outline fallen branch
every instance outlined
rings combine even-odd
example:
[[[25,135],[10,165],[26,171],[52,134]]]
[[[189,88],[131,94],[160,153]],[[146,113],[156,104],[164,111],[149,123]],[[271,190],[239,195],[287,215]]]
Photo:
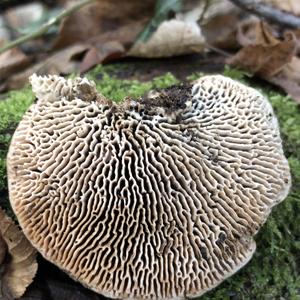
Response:
[[[51,19],[46,23],[39,28],[38,30],[20,37],[20,38],[8,43],[1,48],[0,49],[0,54],[10,49],[20,45],[28,41],[36,38],[41,36],[47,32],[52,26],[58,23],[66,17],[70,15],[84,6],[95,1],[96,0],[82,0],[77,3],[71,7],[62,11],[59,15]]]
[[[277,24],[282,26],[286,26],[292,28],[300,28],[300,17],[298,17],[292,14],[270,6],[263,3],[259,3],[254,0],[229,0],[237,6],[241,7],[240,8],[249,12],[257,15],[264,18],[269,21]]]

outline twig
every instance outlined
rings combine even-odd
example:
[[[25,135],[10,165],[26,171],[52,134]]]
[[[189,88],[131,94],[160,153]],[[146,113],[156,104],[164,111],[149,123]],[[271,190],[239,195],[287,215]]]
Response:
[[[205,1],[202,12],[200,16],[198,22],[199,20],[200,25],[201,24],[207,11],[209,6],[210,6],[210,0],[205,0]]]
[[[238,6],[242,9],[259,16],[265,18],[265,19],[282,26],[283,25],[292,28],[300,28],[300,17],[298,17],[292,14],[270,6],[262,3],[255,2],[255,0],[229,0],[233,3],[237,6]]]
[[[226,57],[227,58],[231,58],[232,56],[233,55],[228,52],[214,46],[206,42],[205,45],[208,49],[216,53]]]
[[[95,1],[96,0],[82,0],[77,3],[71,7],[62,11],[59,15],[51,19],[46,23],[40,27],[37,31],[27,34],[9,43],[8,43],[0,49],[0,54],[8,50],[24,43],[28,41],[36,38],[41,36],[48,31],[51,27],[59,22],[66,17],[70,15],[84,6]]]

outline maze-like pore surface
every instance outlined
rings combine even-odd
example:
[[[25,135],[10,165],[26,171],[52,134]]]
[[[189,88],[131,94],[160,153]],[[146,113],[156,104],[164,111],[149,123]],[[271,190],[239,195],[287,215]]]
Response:
[[[218,284],[248,262],[255,249],[254,235],[265,221],[272,207],[287,195],[290,183],[288,164],[283,154],[277,122],[270,105],[264,97],[254,90],[221,76],[210,76],[200,79],[192,86],[180,86],[154,92],[138,101],[128,99],[118,106],[98,95],[92,83],[79,79],[72,81],[53,76],[41,78],[34,76],[31,82],[38,98],[26,114],[15,133],[8,156],[9,186],[11,203],[26,236],[43,255],[86,286],[109,297],[155,299],[192,297],[200,295]]]

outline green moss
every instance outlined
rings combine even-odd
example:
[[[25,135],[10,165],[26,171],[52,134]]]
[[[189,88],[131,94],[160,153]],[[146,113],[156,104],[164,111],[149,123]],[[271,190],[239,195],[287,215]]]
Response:
[[[20,91],[13,91],[8,94],[5,100],[0,101],[0,133],[4,129],[6,130],[10,128],[14,128],[15,126],[20,120],[22,116],[28,107],[32,102],[34,98],[31,91],[29,87],[27,87]]]
[[[33,100],[33,96],[29,88],[24,88],[23,90],[10,92],[4,100],[0,100],[0,191],[6,189],[6,176],[5,159],[11,136],[14,130],[27,108]]]
[[[196,80],[201,77],[207,74],[200,72],[196,72],[194,73],[193,73],[186,77],[188,78],[185,78],[189,81],[193,81]]]
[[[90,79],[94,79],[100,76],[101,80],[96,80],[97,89],[106,97],[117,102],[122,100],[128,96],[135,98],[142,96],[146,92],[152,89],[160,88],[164,88],[178,83],[178,81],[171,73],[166,73],[165,75],[154,78],[151,82],[140,82],[136,80],[132,80],[118,79],[115,77],[110,75],[115,69],[115,68],[99,66],[91,72],[88,76]]]
[[[300,156],[300,119],[299,115],[300,115],[299,105],[289,97],[284,97],[274,92],[269,92],[269,98],[280,121],[281,132],[285,142],[285,146],[288,153],[291,154],[293,153],[299,160]]]
[[[149,83],[143,83],[139,84],[138,81],[120,80],[111,78],[107,73],[104,73],[102,79],[99,81],[97,81],[97,89],[106,97],[117,102],[121,101],[122,100],[127,96],[137,97],[139,94],[143,94],[144,92],[150,88],[151,84]]]
[[[227,65],[224,68],[223,75],[227,76],[233,79],[244,82],[247,80],[247,76],[248,78],[253,76],[252,74],[244,70],[240,70],[235,68],[233,68]]]
[[[300,113],[299,106],[291,99],[277,92],[271,91],[267,88],[263,88],[263,92],[270,100],[278,117],[281,128],[285,152],[289,160],[293,178],[293,187],[287,199],[273,209],[271,216],[256,237],[257,245],[257,250],[249,264],[214,290],[204,295],[200,300],[253,299],[289,299],[293,300],[300,299],[300,197]],[[113,77],[115,69],[110,67],[99,67],[89,74],[90,78],[98,78],[97,87],[104,96],[120,102],[125,96],[139,97],[150,89],[167,87],[178,82],[174,76],[169,74],[156,78],[149,82],[139,82],[135,80],[122,80]],[[12,132],[24,112],[33,100],[33,95],[27,87],[21,91],[9,93],[5,100],[0,101],[0,197],[6,190],[5,163],[6,153]],[[244,82],[248,80],[248,74],[227,68],[224,73]],[[192,74],[189,79],[196,79],[200,74]]]

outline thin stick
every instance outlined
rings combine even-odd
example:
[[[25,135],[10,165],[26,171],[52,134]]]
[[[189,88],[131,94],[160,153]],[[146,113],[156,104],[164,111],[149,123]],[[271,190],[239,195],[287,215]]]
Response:
[[[40,27],[37,31],[27,34],[9,43],[8,43],[0,49],[0,54],[8,50],[24,43],[28,41],[36,38],[41,36],[48,31],[51,27],[59,22],[66,17],[70,15],[84,6],[95,1],[96,0],[82,0],[77,3],[71,7],[62,11],[59,15],[51,19],[46,23]]]
[[[205,42],[205,46],[210,50],[213,51],[218,54],[219,54],[228,58],[231,58],[232,56],[233,55],[228,52],[214,46],[210,44],[206,43]]]
[[[199,19],[199,23],[201,24],[203,20],[208,8],[210,4],[210,0],[205,0],[204,6],[201,14]]]
[[[265,4],[256,2],[253,0],[229,0],[233,3],[237,6],[238,6],[242,9],[259,16],[265,18],[265,19],[282,26],[286,26],[290,28],[300,28],[300,18],[292,14],[270,6]]]

